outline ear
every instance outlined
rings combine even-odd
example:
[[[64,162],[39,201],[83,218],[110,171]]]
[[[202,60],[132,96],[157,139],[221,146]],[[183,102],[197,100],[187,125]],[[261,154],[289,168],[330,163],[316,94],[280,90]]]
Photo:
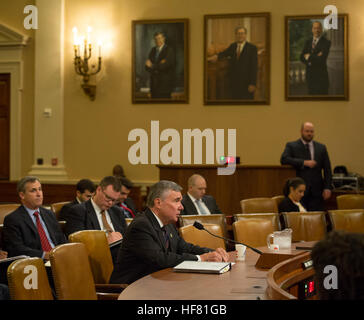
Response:
[[[81,196],[81,192],[78,190],[76,190],[76,196],[79,198]]]
[[[19,192],[18,194],[21,200],[24,200],[24,196],[25,196],[23,192]]]
[[[160,208],[161,204],[161,200],[162,201],[160,198],[156,198],[155,200],[154,198],[154,207],[159,208]]]

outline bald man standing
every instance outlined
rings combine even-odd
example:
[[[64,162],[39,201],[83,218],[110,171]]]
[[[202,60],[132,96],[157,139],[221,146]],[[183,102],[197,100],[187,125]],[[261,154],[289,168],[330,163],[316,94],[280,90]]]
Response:
[[[198,174],[193,174],[188,180],[188,192],[184,195],[182,200],[182,204],[184,208],[181,214],[184,215],[199,215],[218,214],[222,214],[214,198],[210,195],[205,195],[207,187],[206,180],[202,176]]]
[[[331,195],[332,183],[332,176],[331,165],[327,150],[325,145],[315,141],[313,141],[314,135],[314,125],[309,122],[304,122],[301,127],[301,138],[296,141],[288,142],[281,157],[281,165],[292,165],[296,170],[296,176],[303,178],[306,183],[306,190],[302,202],[308,211],[320,211],[324,210],[323,200],[329,199]]]

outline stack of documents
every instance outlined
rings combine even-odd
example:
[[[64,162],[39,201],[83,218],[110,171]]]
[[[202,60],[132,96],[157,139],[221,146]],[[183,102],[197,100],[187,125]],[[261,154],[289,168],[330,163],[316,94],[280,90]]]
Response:
[[[190,261],[185,261],[179,264],[180,265],[175,266],[173,270],[176,272],[187,272],[206,273],[221,274],[226,272],[230,270],[231,268],[231,263],[229,262],[210,262]]]

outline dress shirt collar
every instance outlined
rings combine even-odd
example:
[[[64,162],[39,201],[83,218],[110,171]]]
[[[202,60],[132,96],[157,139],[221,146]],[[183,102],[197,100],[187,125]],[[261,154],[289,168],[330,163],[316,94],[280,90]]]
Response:
[[[160,47],[156,47],[159,53],[160,53],[165,45],[166,44],[162,44]]]
[[[163,228],[164,226],[162,222],[158,216],[150,209],[154,216],[158,222],[158,223],[160,226],[160,228]]]
[[[30,209],[24,205],[23,205],[26,210],[33,220],[33,215],[36,211],[39,212],[39,216],[40,214],[40,208],[34,209]]]
[[[93,200],[91,197],[91,203],[97,215],[99,215],[101,212],[102,211],[99,207]],[[106,209],[105,212],[107,211]]]
[[[197,199],[191,195],[191,194],[187,192],[188,197],[189,196],[193,203],[197,203],[196,202]],[[199,200],[202,201],[202,199]]]
[[[311,147],[313,147],[313,140],[312,140],[309,142],[304,141],[301,137],[302,144],[303,143],[305,146],[306,144],[309,145]]]

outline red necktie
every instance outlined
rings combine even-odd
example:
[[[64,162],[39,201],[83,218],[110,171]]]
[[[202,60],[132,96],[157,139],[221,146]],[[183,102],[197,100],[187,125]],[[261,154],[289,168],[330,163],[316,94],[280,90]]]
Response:
[[[127,207],[120,203],[120,205],[123,209],[128,211],[131,215],[132,218],[136,217],[135,216],[131,209],[127,208]]]
[[[37,210],[33,215],[35,216],[36,220],[37,227],[39,236],[40,236],[41,244],[42,248],[44,252],[49,252],[52,248],[48,240],[44,229],[40,221],[39,214],[39,213]]]

